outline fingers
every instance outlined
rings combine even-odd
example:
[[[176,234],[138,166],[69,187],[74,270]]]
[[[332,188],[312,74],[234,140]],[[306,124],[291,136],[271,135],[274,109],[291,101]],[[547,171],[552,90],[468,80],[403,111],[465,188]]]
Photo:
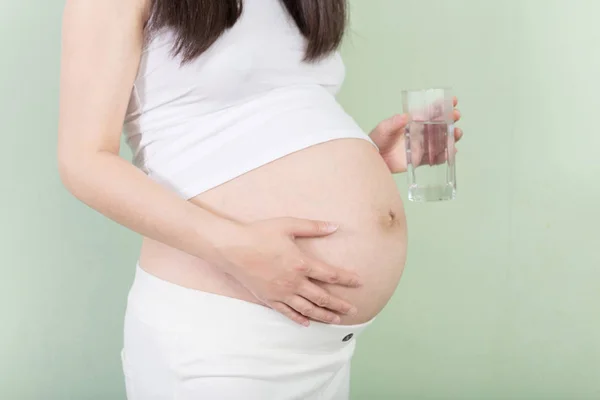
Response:
[[[302,297],[298,296],[295,296],[286,303],[294,310],[304,316],[313,320],[319,321],[330,324],[338,324],[341,322],[341,318],[336,314],[323,308],[318,307],[313,303]]]
[[[288,225],[287,232],[295,237],[318,237],[327,236],[337,231],[338,227],[336,224],[327,222],[293,218],[285,218],[284,222]]]
[[[463,136],[463,132],[461,128],[455,128],[454,132],[455,140],[455,141],[459,141],[462,137]]]
[[[349,287],[356,288],[361,286],[360,279],[357,274],[341,269],[333,267],[316,260],[309,260],[304,265],[304,272],[306,276],[317,281],[332,284]]]
[[[454,109],[453,114],[453,118],[455,122],[458,122],[461,118],[461,114],[460,110],[456,109]]]
[[[294,322],[304,326],[309,326],[309,319],[297,312],[293,309],[285,304],[278,302],[274,302],[276,303],[269,304],[269,306]]]
[[[346,301],[333,296],[324,289],[310,282],[307,283],[307,284],[300,288],[298,294],[317,306],[323,308],[345,315],[353,315],[357,312],[356,308]]]
[[[453,105],[455,108],[458,104],[458,100],[456,96],[454,96],[453,99]]]

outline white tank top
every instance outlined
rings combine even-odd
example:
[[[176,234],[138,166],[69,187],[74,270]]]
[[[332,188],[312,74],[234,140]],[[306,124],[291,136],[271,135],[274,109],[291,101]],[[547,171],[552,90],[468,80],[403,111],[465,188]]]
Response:
[[[171,53],[174,38],[171,31],[165,30],[146,41],[125,120],[126,139],[134,155],[134,164],[156,181],[188,199],[281,157],[319,143],[341,138],[370,139],[344,111],[334,97],[344,78],[344,66],[339,53],[334,53],[316,63],[304,62],[305,40],[280,0],[245,0],[243,13],[236,25],[221,36],[217,42],[197,59],[183,65]]]

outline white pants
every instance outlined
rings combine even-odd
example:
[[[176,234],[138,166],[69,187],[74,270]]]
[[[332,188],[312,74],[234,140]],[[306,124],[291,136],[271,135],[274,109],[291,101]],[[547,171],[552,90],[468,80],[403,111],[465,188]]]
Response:
[[[297,325],[274,311],[262,306],[231,298],[189,289],[164,281],[147,273],[138,267],[134,283],[129,294],[125,323],[124,347],[122,357],[128,400],[135,400],[314,400],[345,400],[349,398],[350,363],[355,347],[355,338],[369,323],[353,326],[336,326],[312,322],[308,328]]]

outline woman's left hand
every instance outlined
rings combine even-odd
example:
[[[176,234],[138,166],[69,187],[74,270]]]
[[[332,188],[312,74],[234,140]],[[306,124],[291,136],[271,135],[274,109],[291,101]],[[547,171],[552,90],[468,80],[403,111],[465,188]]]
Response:
[[[379,123],[375,129],[370,133],[370,137],[378,147],[381,155],[392,173],[401,173],[407,171],[407,164],[405,144],[405,131],[408,120],[406,113],[401,115],[396,115]],[[463,135],[461,128],[455,128],[454,133],[456,142],[460,140]],[[454,108],[454,118],[455,122],[459,121],[461,117],[460,111]],[[453,101],[455,108],[458,103],[456,96]]]

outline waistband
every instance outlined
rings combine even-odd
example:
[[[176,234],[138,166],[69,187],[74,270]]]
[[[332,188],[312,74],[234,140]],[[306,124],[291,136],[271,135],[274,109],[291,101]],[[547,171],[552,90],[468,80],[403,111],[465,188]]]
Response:
[[[128,312],[147,324],[162,330],[178,332],[192,332],[197,331],[203,340],[214,340],[219,342],[230,341],[240,344],[272,348],[294,348],[313,351],[332,350],[352,344],[356,338],[372,321],[357,325],[332,325],[312,321],[309,327],[300,326],[272,309],[256,304],[237,299],[187,288],[168,282],[146,272],[137,265],[135,278],[128,297]]]

